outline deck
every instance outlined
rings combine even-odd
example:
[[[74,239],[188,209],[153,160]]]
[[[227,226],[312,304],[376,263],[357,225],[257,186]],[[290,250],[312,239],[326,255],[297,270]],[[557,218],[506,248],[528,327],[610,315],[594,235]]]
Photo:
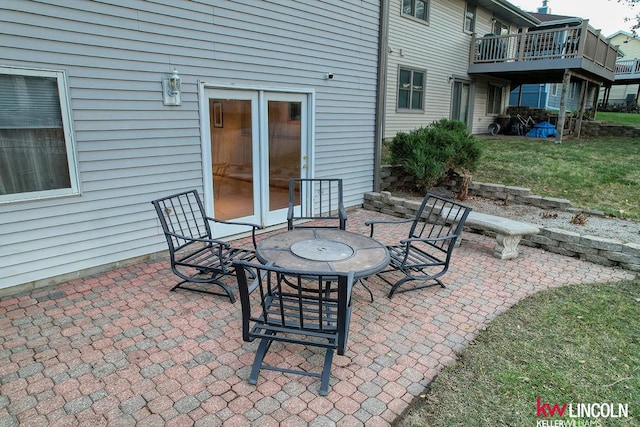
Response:
[[[640,59],[636,58],[634,59],[617,61],[615,69],[615,84],[635,84],[640,83]]]
[[[487,74],[511,80],[517,84],[536,83],[561,82],[565,71],[570,70],[577,74],[597,82],[604,83],[612,82],[615,78],[617,53],[618,48],[585,21],[583,25],[575,27],[566,27],[547,30],[524,31],[518,34],[474,36],[471,45],[468,74]]]

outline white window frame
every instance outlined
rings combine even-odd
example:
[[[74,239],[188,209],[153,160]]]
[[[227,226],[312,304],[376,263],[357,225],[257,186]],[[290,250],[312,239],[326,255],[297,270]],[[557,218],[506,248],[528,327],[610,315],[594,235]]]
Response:
[[[419,69],[408,67],[403,66],[399,66],[398,69],[397,88],[396,111],[398,112],[421,113],[425,111],[425,107],[426,85],[427,74],[426,70]],[[399,104],[401,87],[400,86],[400,77],[401,71],[411,71],[411,86],[409,90],[409,108],[400,107]],[[414,93],[413,84],[413,79],[414,73],[421,73],[423,76],[423,85],[421,97],[421,108],[411,108]]]
[[[430,0],[400,0],[401,15],[408,18],[416,20],[423,23],[429,23],[430,19]],[[416,16],[417,9],[416,4],[419,2],[424,4],[426,16],[425,19]],[[408,1],[412,2],[411,3],[411,13],[404,13],[404,3]]]
[[[0,67],[0,74],[5,74],[55,78],[57,82],[58,95],[60,103],[61,115],[69,173],[70,183],[70,187],[57,189],[0,195],[0,203],[32,200],[73,195],[80,193],[79,177],[75,144],[72,128],[71,112],[69,102],[69,94],[66,75],[65,71],[57,70],[33,69],[26,68],[4,67]]]
[[[463,28],[464,32],[469,33],[474,33],[476,25],[476,7],[469,4],[468,0],[465,4],[464,21]]]

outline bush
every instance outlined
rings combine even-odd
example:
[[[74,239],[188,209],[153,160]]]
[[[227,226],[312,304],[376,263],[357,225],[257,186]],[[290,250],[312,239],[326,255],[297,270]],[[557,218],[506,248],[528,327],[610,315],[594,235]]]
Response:
[[[477,168],[481,153],[479,146],[474,137],[470,135],[465,124],[459,121],[442,119],[426,127],[422,127],[407,133],[401,132],[394,137],[391,143],[391,159],[396,164],[401,164],[407,172],[415,177],[416,181],[423,189],[436,185],[444,178],[450,170],[467,175]]]

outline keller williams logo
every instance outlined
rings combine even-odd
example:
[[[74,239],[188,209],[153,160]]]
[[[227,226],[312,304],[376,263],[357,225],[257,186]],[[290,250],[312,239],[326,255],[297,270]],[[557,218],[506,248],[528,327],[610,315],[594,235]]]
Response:
[[[541,399],[538,395],[536,402],[536,417],[554,417],[557,413],[558,417],[562,417],[568,405],[569,404],[565,403],[560,407],[559,403],[555,403],[552,408],[551,403],[546,403],[542,404]]]
[[[561,404],[557,403],[543,403],[540,396],[536,398],[536,417],[541,418],[551,418],[556,417],[560,418],[566,415],[568,418],[629,418],[628,403],[624,404],[604,403],[565,403]]]

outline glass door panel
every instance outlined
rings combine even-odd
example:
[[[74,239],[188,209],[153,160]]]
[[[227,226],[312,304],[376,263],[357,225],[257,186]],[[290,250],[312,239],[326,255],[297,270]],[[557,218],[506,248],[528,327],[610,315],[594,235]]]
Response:
[[[288,190],[289,178],[300,178],[301,166],[301,102],[277,101],[269,100],[268,104],[269,160],[269,211],[287,208],[289,199]]]
[[[266,184],[267,188],[264,194],[265,222],[269,225],[277,224],[286,221],[289,197],[288,186],[290,178],[306,177],[307,170],[307,131],[308,127],[307,106],[307,95],[287,93],[268,93],[264,97],[264,102],[266,113],[266,160],[264,168],[268,179]],[[299,204],[299,195],[295,194],[295,201]]]
[[[214,207],[214,218],[226,220],[255,216],[255,206],[253,174],[254,169],[253,158],[252,100],[240,99],[218,99],[214,98],[209,100],[211,139],[211,152],[213,179]]]

